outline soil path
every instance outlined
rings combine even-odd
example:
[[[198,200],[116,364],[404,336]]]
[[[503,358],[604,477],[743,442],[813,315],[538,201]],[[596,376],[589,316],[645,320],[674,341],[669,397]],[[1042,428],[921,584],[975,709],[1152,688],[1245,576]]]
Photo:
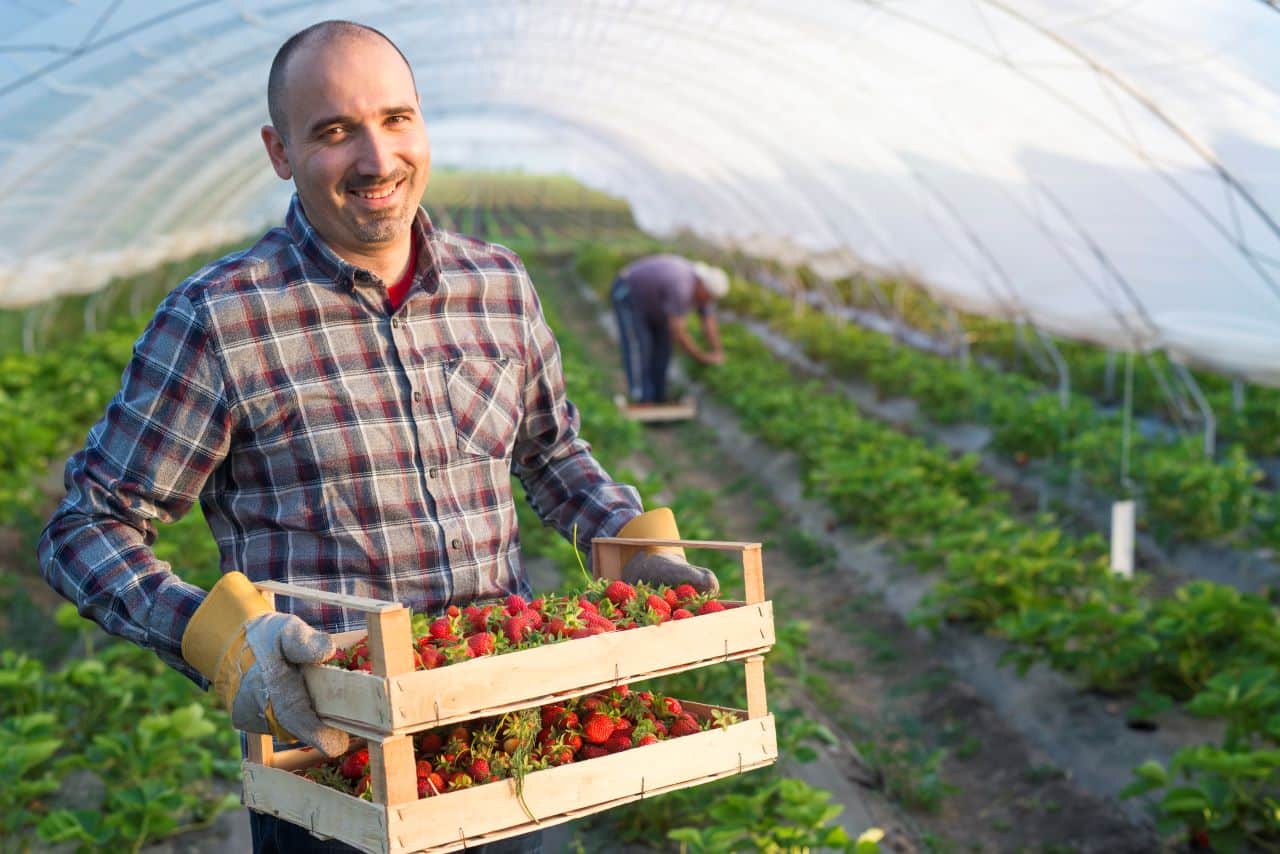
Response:
[[[808,660],[792,665],[792,701],[832,729],[838,743],[825,755],[843,783],[834,793],[852,815],[886,808],[867,796],[874,791],[892,798],[897,816],[880,814],[876,821],[890,832],[896,850],[1070,850],[1106,852],[1150,852],[1158,848],[1150,831],[1131,822],[1114,804],[1087,793],[1005,721],[995,708],[945,666],[935,643],[906,625],[897,611],[830,547],[803,532],[802,520],[788,516],[777,496],[777,483],[764,478],[767,456],[749,470],[720,446],[717,432],[697,422],[649,430],[662,471],[671,486],[702,489],[714,494],[726,539],[766,539],[766,580],[781,625],[795,618],[809,622]],[[598,308],[574,285],[563,283],[561,316],[605,365],[618,358],[610,339],[600,334]]]

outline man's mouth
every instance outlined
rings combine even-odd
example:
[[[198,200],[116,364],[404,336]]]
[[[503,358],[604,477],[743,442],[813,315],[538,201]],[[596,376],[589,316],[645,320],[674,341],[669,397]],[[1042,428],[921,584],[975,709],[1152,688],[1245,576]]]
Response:
[[[403,180],[381,187],[352,189],[348,191],[359,198],[371,201],[375,201],[385,199],[393,195],[400,186]]]

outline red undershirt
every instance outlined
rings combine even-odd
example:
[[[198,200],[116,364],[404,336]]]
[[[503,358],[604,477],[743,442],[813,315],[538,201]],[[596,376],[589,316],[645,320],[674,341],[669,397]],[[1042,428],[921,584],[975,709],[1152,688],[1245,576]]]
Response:
[[[403,276],[396,282],[387,288],[387,295],[391,305],[392,312],[397,311],[404,303],[415,276],[419,249],[417,233],[415,229],[411,234],[411,243],[410,262]]]

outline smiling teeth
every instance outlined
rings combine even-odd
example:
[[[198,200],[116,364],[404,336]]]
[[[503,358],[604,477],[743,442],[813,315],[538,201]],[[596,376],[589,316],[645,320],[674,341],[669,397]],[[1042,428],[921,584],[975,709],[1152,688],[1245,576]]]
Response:
[[[361,197],[367,199],[379,199],[389,197],[395,190],[397,186],[394,185],[383,191],[354,191]]]

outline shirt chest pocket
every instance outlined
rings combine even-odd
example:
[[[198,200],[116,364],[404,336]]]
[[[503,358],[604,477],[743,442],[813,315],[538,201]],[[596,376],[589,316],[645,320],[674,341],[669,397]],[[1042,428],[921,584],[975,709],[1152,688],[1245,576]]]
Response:
[[[444,365],[446,388],[458,449],[463,454],[504,458],[511,455],[521,416],[520,366],[508,359],[467,358],[454,359]]]

